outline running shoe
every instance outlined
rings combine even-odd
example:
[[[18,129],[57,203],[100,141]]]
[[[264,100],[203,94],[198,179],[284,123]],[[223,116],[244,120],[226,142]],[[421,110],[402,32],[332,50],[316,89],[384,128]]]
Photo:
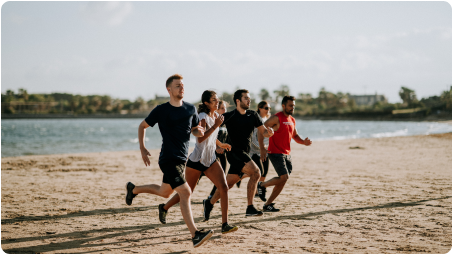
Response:
[[[253,205],[249,205],[247,208],[246,212],[246,216],[262,216],[263,214],[263,212],[262,211],[258,211]]]
[[[262,182],[258,182],[257,187],[258,195],[263,202],[266,202],[267,201],[266,196],[266,189],[265,187],[261,187]]]
[[[223,223],[222,226],[222,234],[225,234],[239,230],[238,229],[238,227],[236,226],[231,226],[227,223]]]
[[[210,201],[212,197],[212,195],[209,195],[207,199]],[[217,201],[216,203],[220,203],[220,199],[218,200]]]
[[[206,241],[213,235],[213,231],[212,230],[204,231],[204,229],[202,229],[200,230],[195,232],[195,236],[196,237],[192,238],[193,244],[195,248],[200,246],[201,245]]]
[[[210,200],[206,199],[204,201],[203,199],[203,204],[204,212],[203,210],[204,214],[203,212],[204,217],[204,221],[208,221],[210,216],[210,214],[212,210],[214,205],[211,204]]]
[[[158,208],[159,210],[159,219],[162,224],[166,224],[166,220],[167,210],[164,209],[164,205],[166,204],[159,204]]]
[[[132,203],[133,198],[137,195],[132,192],[135,187],[135,185],[130,182],[129,181],[126,185],[127,192],[126,197],[126,203],[127,205],[131,205]]]
[[[281,210],[274,207],[274,205],[276,203],[272,203],[268,205],[264,205],[263,208],[263,212],[278,212]]]

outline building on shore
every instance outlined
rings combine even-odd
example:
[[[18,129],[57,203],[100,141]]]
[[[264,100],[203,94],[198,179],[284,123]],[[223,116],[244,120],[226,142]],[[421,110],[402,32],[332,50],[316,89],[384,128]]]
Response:
[[[349,98],[354,100],[357,106],[371,106],[378,102],[387,103],[387,98],[383,95],[378,95],[377,93],[373,95],[349,95]]]

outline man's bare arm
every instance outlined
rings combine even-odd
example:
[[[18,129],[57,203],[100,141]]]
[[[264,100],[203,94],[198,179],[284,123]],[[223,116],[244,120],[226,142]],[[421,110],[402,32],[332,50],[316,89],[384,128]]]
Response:
[[[144,161],[145,165],[146,166],[150,165],[150,161],[148,157],[149,156],[151,156],[150,152],[146,149],[145,144],[145,140],[146,128],[150,127],[149,126],[144,119],[140,124],[138,130],[138,137],[140,149],[143,161]]]
[[[307,146],[311,145],[312,143],[310,139],[308,137],[304,139],[301,138],[298,133],[296,128],[295,128],[293,133],[293,137],[292,137],[297,143],[306,145]]]
[[[279,127],[279,120],[278,116],[274,115],[269,118],[269,119],[265,121],[264,125],[265,127],[269,127],[273,129],[275,131],[277,131]]]
[[[260,149],[260,159],[263,163],[264,162],[267,156],[267,150],[264,145],[264,136],[261,132],[257,132],[258,137],[258,141]]]
[[[274,115],[269,118],[269,119],[265,121],[264,125],[262,126],[263,132],[258,132],[258,140],[260,148],[260,160],[264,162],[267,156],[267,150],[264,146],[264,137],[265,137],[264,133],[264,129],[266,129],[266,133],[268,133],[269,134],[267,130],[269,130],[273,133],[278,130],[277,124],[279,123],[278,121],[278,117]]]

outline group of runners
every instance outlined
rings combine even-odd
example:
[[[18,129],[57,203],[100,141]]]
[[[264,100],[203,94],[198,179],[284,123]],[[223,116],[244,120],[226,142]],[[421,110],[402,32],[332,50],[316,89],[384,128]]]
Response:
[[[264,212],[278,212],[273,203],[284,187],[292,170],[290,151],[291,139],[300,144],[308,145],[312,143],[309,138],[302,139],[297,132],[295,119],[291,116],[294,112],[295,98],[291,96],[285,96],[282,100],[282,111],[270,117],[271,106],[265,101],[259,102],[257,111],[249,110],[251,100],[249,92],[244,89],[237,90],[233,97],[236,108],[230,112],[226,112],[227,104],[218,98],[216,92],[209,90],[204,91],[198,109],[193,105],[183,101],[184,91],[183,76],[176,74],[167,78],[166,85],[171,100],[154,108],[149,115],[139,126],[138,131],[140,150],[145,166],[150,165],[150,153],[144,145],[146,128],[152,127],[157,123],[162,136],[162,145],[158,163],[163,175],[162,183],[137,186],[130,182],[126,183],[126,204],[131,205],[134,197],[141,193],[147,193],[169,198],[174,190],[176,193],[167,203],[158,205],[160,222],[166,224],[168,209],[179,202],[183,218],[191,234],[194,247],[200,246],[213,235],[213,230],[198,230],[194,222],[191,207],[190,198],[198,182],[203,175],[210,179],[214,186],[208,198],[203,201],[203,215],[205,221],[209,220],[214,204],[220,199],[222,218],[222,234],[236,231],[239,227],[228,224],[228,190],[245,178],[250,178],[247,187],[247,206],[245,216],[262,216]],[[278,176],[265,181],[270,161],[273,165]],[[265,203],[262,211],[256,209],[252,201],[256,195]],[[188,157],[190,134],[196,137],[195,149]],[[266,199],[266,188],[274,186],[270,196]],[[230,166],[226,174],[226,161],[228,161]]]

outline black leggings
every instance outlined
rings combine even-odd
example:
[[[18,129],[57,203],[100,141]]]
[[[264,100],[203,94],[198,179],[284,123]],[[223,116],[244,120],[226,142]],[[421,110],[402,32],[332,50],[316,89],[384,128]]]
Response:
[[[266,177],[268,173],[269,165],[269,159],[267,156],[264,162],[261,162],[260,158],[261,157],[256,154],[253,154],[251,158],[255,163],[259,167],[260,171],[262,177]]]

